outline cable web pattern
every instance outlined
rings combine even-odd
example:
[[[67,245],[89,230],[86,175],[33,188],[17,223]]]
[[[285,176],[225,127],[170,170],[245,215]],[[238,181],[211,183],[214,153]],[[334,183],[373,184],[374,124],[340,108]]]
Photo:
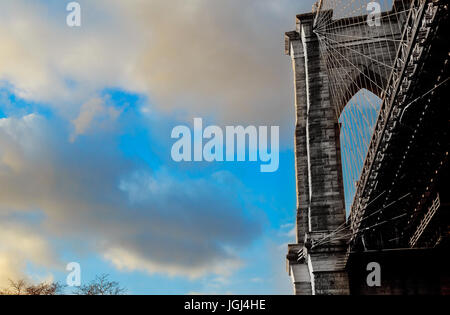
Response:
[[[316,15],[314,27],[314,33],[319,37],[321,53],[326,64],[330,87],[330,97],[336,116],[341,126],[341,143],[344,183],[347,211],[351,205],[377,120],[380,106],[384,99],[387,83],[393,69],[395,57],[401,44],[403,25],[408,15],[409,0],[382,0],[378,1],[346,0],[321,0],[312,8]]]

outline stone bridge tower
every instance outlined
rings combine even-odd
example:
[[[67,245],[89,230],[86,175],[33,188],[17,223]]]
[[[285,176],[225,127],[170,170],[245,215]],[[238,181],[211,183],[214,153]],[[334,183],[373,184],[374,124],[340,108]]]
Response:
[[[337,55],[352,60],[358,70],[350,69],[342,62],[336,61],[332,70],[327,66],[326,57],[321,49],[321,39],[314,26],[316,14],[310,13],[297,16],[296,30],[286,33],[285,53],[292,58],[295,86],[296,129],[295,136],[295,148],[297,187],[297,201],[296,244],[289,245],[287,258],[288,270],[293,282],[296,294],[312,295],[350,294],[348,275],[345,269],[347,258],[347,239],[342,229],[346,224],[346,215],[341,162],[339,117],[345,106],[355,93],[364,88],[383,98],[382,83],[387,81],[390,71],[369,58],[362,58],[361,54],[377,58],[381,53],[385,64],[392,64],[396,55],[395,40],[390,41],[375,39],[367,40],[370,25],[366,25],[367,16],[353,17],[351,23],[341,23],[342,26],[331,31],[338,36],[345,36],[349,39],[340,43],[346,47],[336,46]],[[381,27],[390,27],[389,33],[393,38],[400,36],[401,17],[397,15],[398,23],[381,23]],[[331,20],[333,11],[324,11],[321,18]],[[393,15],[385,13],[381,20],[393,19]],[[335,241],[325,238],[332,234]],[[392,31],[392,24],[399,26]],[[337,72],[341,73],[341,77],[335,77]]]

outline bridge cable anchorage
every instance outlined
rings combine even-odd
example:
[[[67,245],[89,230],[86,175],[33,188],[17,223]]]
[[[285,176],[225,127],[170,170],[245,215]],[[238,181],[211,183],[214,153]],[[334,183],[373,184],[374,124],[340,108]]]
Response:
[[[387,220],[374,224],[368,227],[366,227],[355,232],[340,236],[330,240],[321,244],[322,245],[328,244],[338,240],[350,238],[358,235],[359,234],[364,233],[375,228],[386,224],[403,218],[407,217],[409,213],[404,213],[402,214]]]
[[[340,236],[336,238],[331,238],[334,235],[346,230],[347,229],[351,227],[346,225],[348,223],[344,223],[339,227],[335,230],[317,242],[317,243],[313,244],[312,248],[315,248],[321,245],[327,244],[331,242],[345,238],[346,238],[346,236],[352,236],[357,234],[353,233],[344,235],[344,236]],[[368,216],[360,220],[360,222],[364,221],[385,210],[400,201],[412,194],[408,193],[380,209],[377,210]],[[366,208],[373,202],[384,194],[387,191],[384,191],[375,198],[370,204],[366,206]],[[329,241],[326,240],[329,239],[330,237]]]
[[[415,15],[419,5],[408,0],[378,0],[380,14],[373,14],[372,9],[369,4],[373,5],[373,0],[322,0],[316,4],[314,11],[315,16],[313,32],[317,35],[319,46],[329,80],[330,90],[330,96],[337,120],[340,122],[343,177],[346,204],[348,209],[356,202],[355,195],[358,187],[365,183],[365,179],[362,175],[362,171],[367,162],[369,149],[375,137],[376,127],[381,118],[381,109],[388,100],[389,92],[390,78],[399,66],[396,62],[399,53],[402,47],[408,44],[409,37],[405,36],[408,26],[406,21]],[[378,173],[372,172],[375,181]],[[335,230],[331,233],[337,234]]]
[[[349,228],[346,222],[344,222],[344,223],[331,233],[321,239],[314,244],[313,243],[312,248],[314,248],[321,245],[321,244],[329,238],[330,238],[336,234],[340,233],[340,232],[344,231]]]

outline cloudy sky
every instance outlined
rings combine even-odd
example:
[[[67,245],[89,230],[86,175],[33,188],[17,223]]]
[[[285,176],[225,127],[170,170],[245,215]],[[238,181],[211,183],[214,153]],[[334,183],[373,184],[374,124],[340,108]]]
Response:
[[[106,273],[129,289],[129,293],[162,293],[175,294],[198,293],[260,293],[271,294],[292,293],[285,267],[286,244],[294,240],[293,225],[295,214],[295,182],[293,152],[294,111],[292,74],[289,56],[284,56],[284,32],[295,28],[295,14],[311,11],[312,0],[142,0],[120,1],[112,0],[78,1],[82,9],[82,25],[78,29],[66,26],[66,0],[0,0],[0,287],[6,285],[8,278],[24,277],[34,281],[50,279],[65,282],[67,262],[81,263],[83,281],[88,281],[97,274]],[[206,125],[280,125],[281,141],[280,166],[276,173],[260,173],[258,163],[174,163],[170,157],[172,128],[180,124],[191,125],[193,117],[202,117]]]

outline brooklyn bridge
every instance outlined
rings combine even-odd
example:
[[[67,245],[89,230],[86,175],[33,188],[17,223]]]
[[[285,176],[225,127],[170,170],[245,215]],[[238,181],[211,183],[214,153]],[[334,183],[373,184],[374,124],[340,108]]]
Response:
[[[320,0],[311,12],[296,16],[296,29],[285,35],[285,51],[292,59],[294,77],[296,120],[295,144],[297,187],[296,243],[288,246],[287,265],[296,294],[312,295],[354,294],[450,294],[449,242],[450,232],[450,188],[449,165],[450,137],[450,109],[447,94],[449,87],[449,37],[448,0],[392,0],[388,1]],[[371,271],[380,283],[370,283]]]

